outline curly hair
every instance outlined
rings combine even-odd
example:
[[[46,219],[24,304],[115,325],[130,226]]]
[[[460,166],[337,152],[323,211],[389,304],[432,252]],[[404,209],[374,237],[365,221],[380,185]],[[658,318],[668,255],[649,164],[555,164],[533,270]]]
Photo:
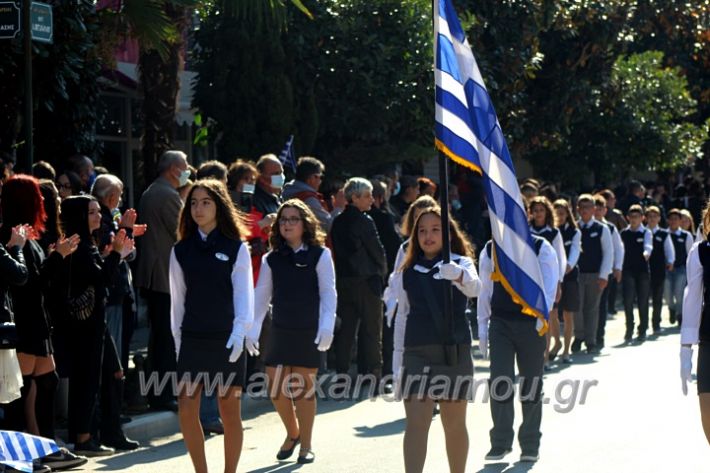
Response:
[[[438,202],[433,197],[426,195],[424,195],[417,198],[409,207],[402,220],[402,226],[400,232],[404,237],[411,237],[411,231],[413,227],[416,215],[418,211],[430,208],[438,208],[439,206]]]
[[[419,214],[412,229],[410,241],[400,271],[403,271],[408,268],[413,266],[416,260],[422,252],[417,236],[419,224],[424,216],[430,214],[434,215],[441,219],[441,211],[439,207],[428,207]],[[449,228],[451,247],[450,245],[451,252],[459,255],[468,257],[475,261],[475,255],[473,245],[465,234],[461,229],[457,221],[450,216],[449,219]]]
[[[287,244],[281,235],[279,222],[283,213],[283,210],[287,208],[294,208],[298,210],[301,219],[303,223],[303,234],[302,239],[303,243],[309,246],[323,246],[325,242],[325,233],[320,229],[320,224],[312,210],[301,199],[290,199],[283,203],[277,211],[275,222],[272,226],[269,241],[272,250],[280,248]]]
[[[249,233],[246,221],[246,217],[238,210],[234,206],[230,198],[226,187],[224,183],[215,179],[203,179],[196,182],[191,188],[186,199],[186,204],[181,211],[180,220],[178,228],[178,239],[179,241],[189,238],[197,233],[198,227],[191,214],[191,203],[192,197],[196,189],[201,189],[205,191],[215,203],[216,211],[217,229],[226,237],[235,240],[245,240]]]
[[[534,224],[534,220],[532,216],[532,210],[535,205],[541,205],[545,210],[546,215],[545,218],[545,224],[551,228],[556,228],[556,215],[554,211],[553,207],[548,198],[544,196],[536,196],[529,200],[529,223],[531,226]]]

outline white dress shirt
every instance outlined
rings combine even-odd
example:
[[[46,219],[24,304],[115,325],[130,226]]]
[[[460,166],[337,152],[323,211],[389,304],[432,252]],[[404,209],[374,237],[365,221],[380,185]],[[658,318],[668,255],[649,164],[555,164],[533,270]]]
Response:
[[[602,259],[599,272],[599,279],[608,279],[609,274],[611,274],[614,260],[614,249],[610,231],[606,224],[599,222],[593,217],[592,217],[589,222],[585,223],[581,220],[578,221],[578,227],[581,229],[590,226],[594,221],[600,224],[602,228],[601,237],[601,241]],[[583,247],[580,251],[584,251]]]
[[[564,242],[564,246],[570,246],[569,254],[567,257],[567,264],[570,268],[574,268],[577,264],[579,259],[581,247],[581,231],[578,229],[576,229],[572,239],[570,241]],[[566,229],[569,225],[567,222],[564,227]]]
[[[675,250],[672,240],[671,242],[670,232],[668,232],[668,236],[664,242],[664,250],[665,260],[666,264],[674,264],[675,260]],[[657,226],[653,228],[648,227],[654,236],[655,237],[656,232],[661,228]]]
[[[686,264],[687,285],[684,292],[682,311],[681,338],[681,344],[698,344],[700,323],[702,318],[704,283],[704,269],[700,261],[698,247],[703,242],[698,242],[693,244],[688,256]]]
[[[695,240],[695,242],[701,242],[705,240],[705,238],[703,233],[703,229],[702,222],[698,227],[696,231]]]
[[[686,234],[685,242],[686,250],[686,255],[688,255],[693,246],[694,242],[694,237],[690,232],[686,231],[679,227],[676,231],[668,231],[672,234],[678,236]],[[685,262],[682,263],[685,264]]]
[[[254,297],[251,259],[247,245],[243,243],[239,249],[237,257],[232,269],[231,276],[233,299],[234,316],[232,333],[244,338],[252,324],[254,311]],[[182,322],[184,318],[186,287],[183,270],[178,261],[173,247],[170,255],[169,276],[171,303],[171,330],[177,347],[180,347]],[[202,231],[198,230],[200,236],[204,242],[207,237]],[[203,294],[202,297],[208,298],[210,294]]]
[[[617,228],[612,224],[612,228],[610,230],[612,240],[614,256],[613,259],[613,270],[622,270],[625,252],[625,248],[619,232]],[[608,221],[604,220],[601,222],[608,225],[610,223]]]
[[[331,251],[325,246],[316,266],[319,294],[319,333],[326,333],[333,334],[336,316],[337,297],[334,266]],[[273,294],[273,282],[272,271],[266,258],[272,253],[263,254],[258,281],[255,290],[255,299],[254,322],[246,338],[251,340],[258,341],[264,319],[269,308]],[[308,248],[303,244],[295,252],[304,251]],[[295,313],[299,310],[294,308]]]
[[[556,254],[559,266],[558,273],[560,282],[562,282],[566,273],[567,259],[565,248],[565,244],[561,233],[558,229],[557,233],[551,244]],[[537,230],[531,226],[531,232],[538,236],[546,231],[552,230],[551,227],[547,226],[539,230]]]
[[[488,256],[488,252],[485,248],[479,255],[479,273],[481,281],[481,287],[477,303],[477,317],[479,328],[479,337],[483,328],[487,332],[487,326],[491,313],[491,300],[493,293],[494,283],[491,278],[494,269],[492,259]],[[551,311],[556,297],[558,279],[558,262],[554,249],[545,239],[538,255],[538,261],[540,265],[541,273],[543,274],[544,294],[549,311]]]
[[[395,271],[391,280],[392,284],[392,288],[398,301],[397,317],[395,318],[394,339],[394,353],[403,352],[407,318],[410,308],[407,293],[403,285],[403,271]],[[462,267],[463,271],[462,282],[452,281],[452,286],[456,288],[468,298],[476,298],[479,294],[481,283],[475,265],[471,258],[461,256],[451,253],[451,261],[458,260],[458,264]],[[433,267],[435,268],[443,264],[440,262]],[[426,272],[432,271],[427,268]],[[437,272],[434,277],[438,276]]]

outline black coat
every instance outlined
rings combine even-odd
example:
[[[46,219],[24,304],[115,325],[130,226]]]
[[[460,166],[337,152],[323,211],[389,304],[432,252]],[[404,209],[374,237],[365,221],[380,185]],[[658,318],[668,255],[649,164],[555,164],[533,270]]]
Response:
[[[373,206],[368,213],[374,222],[381,242],[385,251],[387,263],[388,273],[393,273],[397,253],[402,241],[396,229],[395,225],[394,216],[390,213],[383,209]]]
[[[22,250],[17,246],[7,249],[0,243],[0,323],[14,321],[12,307],[12,302],[9,293],[9,286],[19,286],[24,285],[28,279],[28,271]]]
[[[379,280],[379,284],[383,284],[387,275],[387,267],[384,249],[372,218],[352,205],[348,204],[343,212],[334,219],[331,229],[331,238],[333,246],[335,268],[337,278],[359,278],[373,280]]]

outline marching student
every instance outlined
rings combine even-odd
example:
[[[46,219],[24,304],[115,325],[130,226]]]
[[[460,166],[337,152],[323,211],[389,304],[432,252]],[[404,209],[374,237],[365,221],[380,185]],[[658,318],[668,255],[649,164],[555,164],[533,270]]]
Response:
[[[563,238],[567,263],[564,272],[561,295],[558,304],[559,311],[561,312],[564,324],[564,346],[562,358],[562,363],[571,363],[570,354],[574,324],[574,313],[579,310],[580,299],[578,278],[579,270],[577,264],[580,255],[581,245],[581,233],[573,216],[569,202],[564,199],[558,199],[553,204],[556,214],[560,232]],[[551,323],[550,328],[551,336],[559,340],[559,323],[555,324]]]
[[[201,392],[207,386],[216,390],[220,415],[224,426],[225,472],[235,472],[239,461],[243,439],[241,415],[241,392],[246,382],[246,356],[242,356],[245,336],[253,321],[253,286],[251,260],[247,246],[242,241],[247,235],[242,219],[233,206],[225,185],[220,181],[208,179],[198,181],[189,192],[185,207],[181,210],[177,241],[170,254],[171,328],[175,343],[177,358],[177,376],[180,381],[187,381],[178,395],[178,413],[185,444],[197,473],[207,473],[203,430],[199,418]]]
[[[686,263],[687,257],[694,243],[694,236],[689,232],[680,228],[682,215],[680,210],[674,208],[669,211],[667,215],[670,236],[674,246],[675,256],[674,269],[666,274],[666,299],[669,310],[669,321],[672,325],[682,320],[682,306],[683,292],[687,284],[686,269]]]
[[[556,215],[550,201],[545,196],[538,196],[532,198],[529,202],[529,222],[531,230],[533,234],[546,239],[553,247],[556,254],[559,266],[559,282],[555,302],[557,303],[561,295],[561,287],[565,274],[567,266],[567,257],[565,249],[563,237],[556,225]],[[545,356],[546,364],[554,360],[562,346],[559,340],[559,317],[549,317],[550,329],[547,333],[547,346]],[[550,350],[549,344],[552,331],[557,334],[554,347]]]
[[[490,240],[480,254],[481,291],[478,300],[477,311],[480,346],[483,353],[487,351],[486,343],[490,342],[490,405],[493,427],[490,432],[491,449],[485,457],[487,461],[499,461],[512,451],[514,414],[514,402],[515,365],[517,359],[518,375],[521,379],[520,392],[523,420],[517,437],[522,451],[520,462],[536,462],[539,458],[539,447],[541,435],[543,357],[546,346],[546,338],[538,333],[538,319],[522,313],[522,306],[516,303],[500,282],[493,282],[491,276],[494,271],[494,254],[499,248]],[[552,308],[557,290],[559,265],[554,249],[544,238],[531,235],[544,283],[543,291],[548,307]]]
[[[665,285],[666,273],[674,271],[675,255],[675,251],[673,243],[667,230],[660,228],[659,223],[661,219],[661,213],[659,208],[655,206],[651,206],[646,209],[645,215],[648,229],[653,233],[653,252],[649,261],[650,269],[650,288],[652,303],[652,323],[653,333],[657,334],[661,332],[661,315]]]
[[[325,237],[316,216],[306,203],[299,199],[290,199],[279,207],[270,237],[271,251],[263,256],[260,275],[255,291],[255,321],[247,335],[246,348],[253,355],[258,355],[261,326],[271,302],[272,306],[272,323],[265,355],[266,374],[269,381],[270,398],[286,429],[287,437],[277,454],[278,461],[289,458],[297,445],[301,444],[297,464],[312,463],[315,459],[311,443],[316,407],[314,380],[320,364],[321,354],[329,349],[333,340],[337,301],[334,266],[330,250],[324,246]],[[304,391],[293,395],[287,387],[294,377],[298,377]]]
[[[649,259],[654,251],[651,232],[642,224],[643,216],[643,210],[640,205],[636,204],[630,207],[627,214],[629,226],[620,233],[625,249],[622,276],[622,287],[626,321],[626,330],[624,340],[629,343],[633,337],[634,323],[634,302],[638,303],[639,320],[638,331],[638,341],[644,341],[648,326],[649,294],[650,288]]]
[[[617,228],[614,224],[606,220],[606,216],[609,212],[606,200],[602,195],[598,194],[594,196],[595,204],[595,219],[604,224],[609,228],[612,240],[614,257],[613,255],[612,273],[609,277],[607,287],[603,290],[600,298],[599,311],[599,319],[597,331],[597,345],[598,349],[604,348],[604,340],[605,330],[608,312],[610,289],[613,283],[621,283],[622,269],[624,258],[624,246]]]
[[[577,208],[580,218],[578,225],[582,234],[581,241],[581,254],[578,262],[579,266],[580,308],[575,314],[574,328],[575,338],[571,349],[573,354],[579,352],[583,341],[589,354],[599,354],[599,348],[596,344],[599,314],[599,304],[601,295],[608,283],[608,276],[612,272],[613,260],[613,244],[608,226],[594,219],[595,205],[593,196],[589,194],[583,194],[578,197]]]
[[[687,287],[684,292],[681,329],[680,369],[683,394],[687,395],[688,389],[687,384],[692,381],[692,369],[693,345],[698,344],[697,371],[697,385],[701,415],[701,420],[706,439],[710,444],[710,292],[706,291],[706,282],[710,276],[710,242],[708,242],[708,231],[704,230],[705,240],[694,244],[689,253],[687,260]],[[709,201],[703,213],[703,228],[710,229],[710,222]]]
[[[434,206],[420,213],[412,228],[410,242],[403,263],[394,274],[392,283],[399,304],[398,315],[395,320],[393,367],[398,386],[397,393],[404,401],[406,424],[403,447],[405,471],[409,473],[423,471],[427,450],[427,441],[435,400],[440,406],[450,472],[465,472],[469,444],[466,423],[467,400],[472,398],[473,364],[471,352],[471,333],[465,314],[467,300],[478,295],[481,284],[474,265],[472,247],[454,220],[450,220],[451,261],[443,264],[442,251],[443,247],[441,211]],[[442,314],[445,279],[452,282],[452,305],[450,314]]]

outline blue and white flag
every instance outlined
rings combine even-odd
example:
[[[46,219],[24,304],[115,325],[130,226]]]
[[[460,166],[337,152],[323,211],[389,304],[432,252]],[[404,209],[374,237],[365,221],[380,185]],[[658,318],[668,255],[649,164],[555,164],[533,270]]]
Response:
[[[436,138],[436,147],[456,163],[474,170],[482,175],[487,197],[493,237],[493,280],[502,284],[515,302],[521,305],[524,314],[538,318],[538,330],[541,335],[546,331],[549,312],[544,293],[543,278],[533,244],[512,160],[499,122],[470,46],[456,14],[451,0],[435,0],[435,26]]]
[[[283,166],[289,165],[295,173],[296,169],[296,159],[295,154],[293,148],[294,135],[290,135],[290,136],[286,143],[284,148],[279,155],[279,159]]]
[[[8,466],[15,469],[29,473],[33,472],[32,460],[44,457],[60,450],[54,441],[49,439],[19,432],[0,430],[0,464]]]

